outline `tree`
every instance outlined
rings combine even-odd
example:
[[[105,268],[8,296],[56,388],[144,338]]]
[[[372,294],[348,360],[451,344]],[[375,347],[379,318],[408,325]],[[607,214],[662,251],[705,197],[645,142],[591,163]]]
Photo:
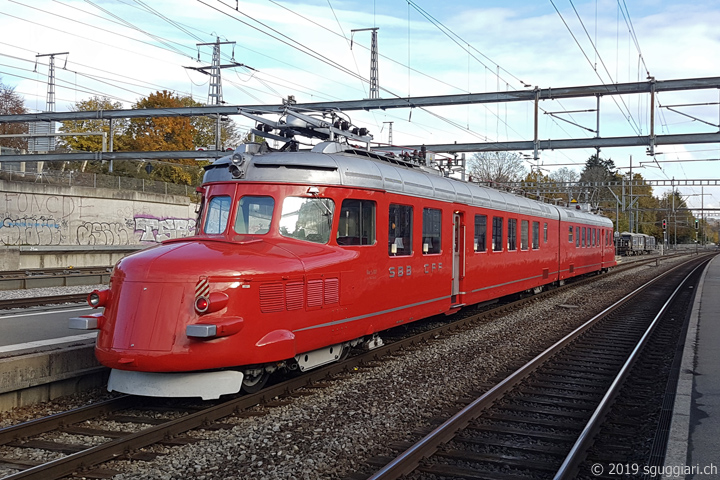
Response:
[[[583,170],[580,175],[580,182],[585,183],[584,193],[586,197],[581,200],[598,205],[604,202],[614,202],[614,198],[608,189],[604,186],[598,186],[597,183],[609,182],[618,179],[616,168],[612,159],[604,159],[593,153],[588,159]]]
[[[196,130],[188,117],[143,117],[131,119],[128,126],[125,140],[128,150],[135,151],[158,151],[193,150]],[[173,183],[177,183],[190,185],[198,183],[202,177],[202,169],[194,159],[166,159],[153,166],[149,175],[151,179]],[[182,98],[165,90],[153,93],[146,98],[141,99],[132,107],[137,109],[158,108],[176,108],[184,106]],[[174,167],[173,163],[180,164]]]
[[[196,129],[191,125],[190,119],[186,117],[142,117],[131,119],[127,130],[127,146],[130,151],[159,151],[190,150],[194,148],[193,141]],[[171,108],[178,108],[184,106],[180,98],[164,89],[151,94],[147,97],[139,100],[132,108],[136,109]]]
[[[564,167],[562,167],[550,173],[549,178],[553,183],[564,184],[558,188],[565,192],[563,200],[569,203],[574,199],[576,200],[579,195],[579,188],[575,185],[571,185],[579,181],[579,174],[574,170]]]
[[[590,156],[586,162],[585,166],[580,175],[580,182],[607,182],[615,179],[616,172],[615,171],[616,168],[612,159],[603,159],[596,154]]]
[[[21,114],[28,113],[24,105],[24,99],[13,90],[15,89],[0,82],[0,114],[4,115]],[[24,134],[28,133],[28,123],[4,123],[0,125],[0,134],[5,135]],[[0,146],[24,150],[27,149],[27,137],[9,137],[5,138],[0,138]]]
[[[191,117],[190,121],[195,130],[195,134],[193,139],[195,147],[207,147],[215,144],[216,117],[212,116],[201,116],[199,117]],[[242,137],[238,131],[237,126],[233,120],[228,118],[221,118],[221,144],[227,148],[233,148],[242,143]],[[203,104],[192,99],[193,98],[188,96],[179,98],[184,107],[202,106]]]
[[[106,132],[107,149],[109,148],[110,120],[94,120],[78,120],[64,121],[59,130],[65,133],[75,133]],[[103,139],[102,135],[94,135],[88,136],[84,135],[75,137],[61,137],[60,144],[61,146],[74,151],[102,151]],[[113,102],[107,97],[95,96],[89,99],[77,102],[71,109],[75,111],[115,110],[122,108],[122,104],[118,102]],[[126,132],[129,122],[125,119],[113,119],[113,151],[119,151],[126,150]]]
[[[520,181],[526,174],[522,156],[513,152],[484,152],[473,154],[468,163],[469,173],[473,181],[501,183],[516,182]]]
[[[663,218],[667,220],[667,236],[669,243],[674,244],[692,243],[695,239],[694,218],[691,212],[687,209],[687,205],[679,192],[676,190],[672,192],[665,192],[659,202],[660,208],[665,211],[662,213]]]
[[[633,213],[634,217],[633,225],[635,225],[634,231],[654,236],[659,239],[662,239],[662,230],[661,221],[663,214],[657,213],[660,207],[659,200],[653,196],[653,190],[651,186],[645,183],[642,174],[634,173],[632,177],[633,182],[632,193],[632,198],[630,195],[630,188],[626,186],[625,189],[627,210],[626,211],[627,225],[629,229],[629,215]]]

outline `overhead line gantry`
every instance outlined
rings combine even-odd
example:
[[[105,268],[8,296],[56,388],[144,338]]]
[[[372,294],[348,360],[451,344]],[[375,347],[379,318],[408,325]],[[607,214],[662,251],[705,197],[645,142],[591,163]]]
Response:
[[[552,88],[537,88],[530,90],[414,97],[384,98],[328,102],[297,103],[292,107],[297,110],[318,111],[336,110],[347,111],[406,108],[513,102],[534,102],[535,124],[539,116],[539,101],[561,99],[649,93],[652,97],[659,92],[711,89],[720,89],[720,76],[690,79],[656,80],[652,77],[649,81],[601,85]],[[634,136],[552,139],[540,140],[537,127],[531,140],[440,144],[424,145],[428,150],[440,153],[451,153],[501,151],[591,148],[646,146],[651,155],[657,145],[712,143],[720,143],[720,132],[667,135],[656,135],[654,129],[655,101],[649,103],[650,109],[650,131],[648,135]],[[224,105],[196,107],[112,110],[72,112],[48,112],[14,115],[0,115],[0,123],[4,123],[148,117],[261,114],[282,113],[288,106],[284,104],[274,105]],[[112,158],[184,158],[177,152],[119,152],[111,153],[93,152],[88,154],[81,153],[41,155],[26,155],[4,156],[5,161],[60,160],[77,159],[78,155],[85,156],[94,156],[93,160]],[[193,152],[191,158],[215,158],[225,153],[217,151]],[[403,147],[420,149],[421,145],[407,145]],[[599,115],[596,131],[599,131]]]

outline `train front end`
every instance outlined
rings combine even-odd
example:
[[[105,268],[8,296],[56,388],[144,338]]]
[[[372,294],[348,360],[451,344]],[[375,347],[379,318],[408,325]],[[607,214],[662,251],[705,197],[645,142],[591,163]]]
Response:
[[[103,312],[70,320],[75,328],[99,329],[95,354],[102,364],[112,369],[108,389],[133,394],[152,396],[217,398],[221,395],[238,392],[243,384],[252,384],[252,364],[277,361],[294,352],[280,352],[269,342],[269,347],[258,349],[256,344],[267,332],[255,321],[259,312],[257,280],[282,270],[285,275],[302,274],[302,265],[294,256],[268,242],[255,238],[236,239],[231,242],[224,239],[199,236],[192,238],[169,242],[125,258],[116,265],[109,289],[92,293],[88,300],[93,307],[103,308]]]

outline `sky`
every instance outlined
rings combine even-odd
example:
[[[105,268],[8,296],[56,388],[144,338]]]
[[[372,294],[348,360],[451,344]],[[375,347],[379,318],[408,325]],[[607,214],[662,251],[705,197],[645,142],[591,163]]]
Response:
[[[213,49],[197,43],[236,42],[222,46],[222,63],[233,60],[246,66],[222,70],[223,101],[231,105],[277,104],[290,94],[301,102],[355,100],[369,97],[370,31],[351,33],[353,29],[378,27],[380,97],[384,98],[553,88],[646,81],[648,76],[663,80],[720,76],[720,4],[715,1],[617,0],[474,1],[458,0],[451,3],[423,0],[314,0],[296,1],[262,0],[0,0],[0,82],[15,88],[31,111],[46,110],[49,54],[70,52],[56,57],[56,111],[70,111],[75,104],[96,95],[107,96],[127,108],[157,90],[167,90],[205,103],[208,99],[208,76],[186,67],[209,66]],[[355,124],[367,127],[378,142],[387,142],[390,123],[395,145],[533,140],[533,104],[515,103],[360,112],[348,112]],[[630,165],[646,179],[720,179],[720,144],[660,146],[654,159],[646,154],[646,147],[602,149],[601,154],[626,173]],[[658,93],[656,104],[655,134],[710,133],[720,129],[720,95],[717,90]],[[595,98],[540,102],[539,139],[595,137]],[[602,97],[600,109],[600,136],[648,135],[650,127],[649,94]],[[579,172],[594,149],[540,151],[539,165],[529,162],[546,174],[565,166]],[[720,208],[720,187],[682,187],[678,189],[692,207]],[[236,115],[235,122],[243,129],[253,126],[253,122]]]

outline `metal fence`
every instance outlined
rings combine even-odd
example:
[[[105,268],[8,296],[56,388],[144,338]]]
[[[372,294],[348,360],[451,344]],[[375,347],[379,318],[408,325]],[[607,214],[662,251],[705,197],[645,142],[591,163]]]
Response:
[[[55,185],[88,187],[137,191],[148,193],[189,196],[195,193],[195,186],[176,184],[150,180],[93,173],[87,173],[71,171],[63,172],[26,172],[2,168],[0,172],[0,179],[9,181]]]

